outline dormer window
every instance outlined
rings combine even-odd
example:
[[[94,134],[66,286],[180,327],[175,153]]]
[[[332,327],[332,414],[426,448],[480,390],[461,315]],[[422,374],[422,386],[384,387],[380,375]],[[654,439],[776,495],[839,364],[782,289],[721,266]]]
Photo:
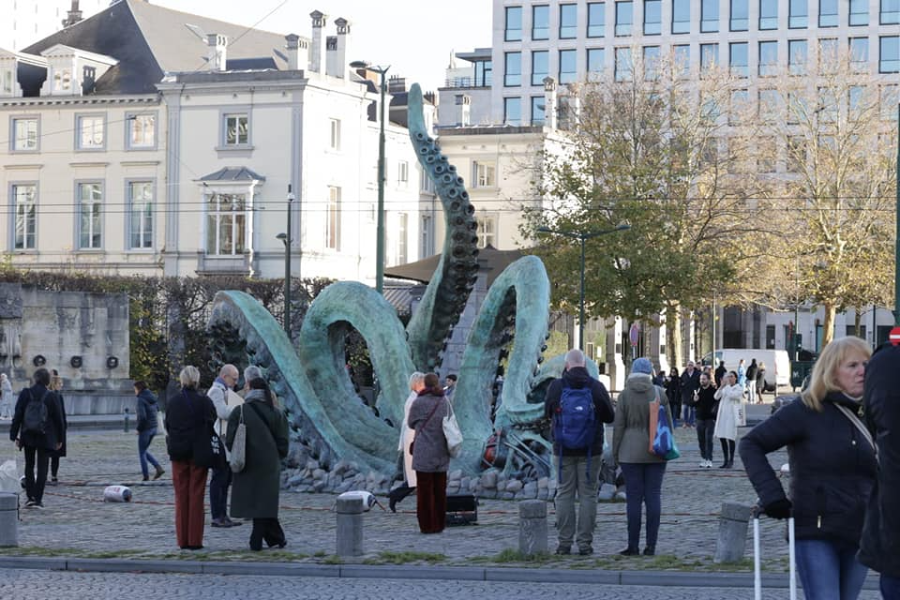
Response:
[[[58,70],[54,72],[54,91],[67,91],[71,89],[71,72],[68,70]]]
[[[0,90],[4,96],[9,96],[13,95],[15,88],[15,74],[13,69],[4,69],[0,74]]]

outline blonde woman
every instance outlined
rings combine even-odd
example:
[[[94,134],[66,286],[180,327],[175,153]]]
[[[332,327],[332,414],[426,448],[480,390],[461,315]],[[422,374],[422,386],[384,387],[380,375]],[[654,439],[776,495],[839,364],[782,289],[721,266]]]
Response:
[[[740,445],[742,459],[765,514],[775,518],[795,517],[796,552],[799,575],[807,598],[819,600],[856,600],[867,575],[867,568],[856,559],[866,510],[878,471],[872,437],[859,418],[864,387],[865,370],[870,354],[868,345],[856,337],[846,337],[832,342],[824,349],[812,372],[810,384],[795,401],[780,409],[745,436]],[[766,455],[787,446],[791,474],[789,497],[785,492]]]
[[[731,469],[733,465],[736,444],[739,413],[743,399],[743,386],[738,383],[738,374],[734,371],[730,371],[722,377],[722,385],[715,393],[714,397],[718,402],[717,415],[713,435],[720,440],[723,452],[724,462],[719,468]]]
[[[389,492],[389,507],[392,512],[396,512],[396,505],[415,490],[417,482],[415,470],[412,465],[412,454],[411,445],[415,436],[415,430],[408,427],[408,419],[411,406],[418,396],[418,392],[424,389],[424,383],[425,373],[415,372],[409,378],[409,385],[410,393],[405,402],[403,422],[400,427],[401,431],[398,448],[401,453],[404,478],[403,483]]]

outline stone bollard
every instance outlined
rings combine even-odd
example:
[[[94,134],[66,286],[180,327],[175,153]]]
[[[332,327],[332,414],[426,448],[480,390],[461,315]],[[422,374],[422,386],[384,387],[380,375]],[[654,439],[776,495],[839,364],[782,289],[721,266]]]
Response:
[[[336,505],[337,520],[336,537],[336,554],[341,557],[353,557],[363,555],[363,518],[364,506],[361,498],[344,498],[338,497]]]
[[[547,553],[548,549],[547,503],[539,500],[527,500],[519,503],[520,524],[519,529],[519,553],[528,556]]]
[[[726,563],[737,562],[744,559],[748,527],[750,521],[752,507],[735,503],[723,503],[720,514],[718,538],[714,563]]]
[[[0,547],[14,547],[18,546],[17,535],[18,508],[19,494],[4,492],[0,494]]]

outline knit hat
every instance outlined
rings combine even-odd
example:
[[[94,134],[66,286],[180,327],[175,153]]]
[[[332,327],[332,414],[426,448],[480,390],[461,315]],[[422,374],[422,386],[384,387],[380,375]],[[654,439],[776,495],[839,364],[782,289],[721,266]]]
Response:
[[[638,373],[652,375],[653,371],[652,363],[646,358],[642,357],[635,360],[632,365],[632,373]]]

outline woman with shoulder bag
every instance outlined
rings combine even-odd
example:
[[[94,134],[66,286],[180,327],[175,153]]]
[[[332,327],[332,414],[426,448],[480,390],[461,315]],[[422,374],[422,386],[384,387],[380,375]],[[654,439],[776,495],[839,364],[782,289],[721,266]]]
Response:
[[[626,556],[639,554],[642,506],[646,506],[647,518],[645,555],[655,555],[661,516],[661,489],[666,467],[666,460],[650,453],[650,434],[651,402],[658,401],[667,408],[666,415],[669,421],[669,428],[674,431],[674,424],[668,397],[652,383],[652,365],[648,358],[635,359],[623,390],[619,395],[616,407],[613,436],[613,456],[615,463],[621,466],[626,485],[626,508],[628,535],[628,547],[619,553]]]
[[[181,393],[170,400],[165,416],[165,428],[167,432],[167,449],[171,461],[175,503],[176,536],[180,549],[197,550],[202,549],[205,515],[204,498],[209,465],[201,455],[207,453],[212,442],[213,428],[217,415],[211,398],[196,391],[200,381],[200,372],[195,366],[185,366],[180,373]]]
[[[418,396],[418,392],[424,388],[424,374],[417,371],[410,376],[409,383],[410,393],[405,402],[404,409],[404,420],[402,424],[398,447],[400,452],[401,468],[404,478],[402,484],[389,492],[389,507],[392,512],[396,512],[396,504],[416,490],[416,474],[413,466],[412,447],[416,432],[407,425],[411,406]]]
[[[408,426],[416,432],[413,447],[413,467],[416,473],[417,491],[417,517],[421,533],[426,534],[439,533],[445,528],[446,510],[446,488],[450,457],[443,428],[443,418],[450,415],[450,406],[439,384],[440,380],[435,373],[427,373],[424,379],[424,387],[411,405],[407,422]]]
[[[275,406],[273,395],[264,379],[258,378],[249,382],[249,391],[244,398],[244,403],[231,412],[228,422],[226,441],[228,448],[232,449],[239,425],[242,421],[246,429],[244,468],[234,474],[231,496],[231,516],[237,518],[250,518],[253,522],[249,543],[251,550],[260,551],[264,540],[268,546],[286,547],[286,536],[278,520],[281,479],[281,460],[286,457],[289,449],[288,422],[284,412]]]
[[[857,557],[866,510],[877,476],[876,453],[871,435],[859,418],[864,387],[865,367],[870,355],[868,344],[858,338],[846,337],[831,342],[824,349],[814,367],[810,384],[795,401],[781,408],[756,427],[741,441],[740,452],[748,475],[759,497],[760,506],[768,516],[781,519],[793,516],[795,520],[797,566],[806,598],[813,600],[856,600],[868,573]],[[786,494],[766,455],[787,446],[790,469],[790,500]]]

